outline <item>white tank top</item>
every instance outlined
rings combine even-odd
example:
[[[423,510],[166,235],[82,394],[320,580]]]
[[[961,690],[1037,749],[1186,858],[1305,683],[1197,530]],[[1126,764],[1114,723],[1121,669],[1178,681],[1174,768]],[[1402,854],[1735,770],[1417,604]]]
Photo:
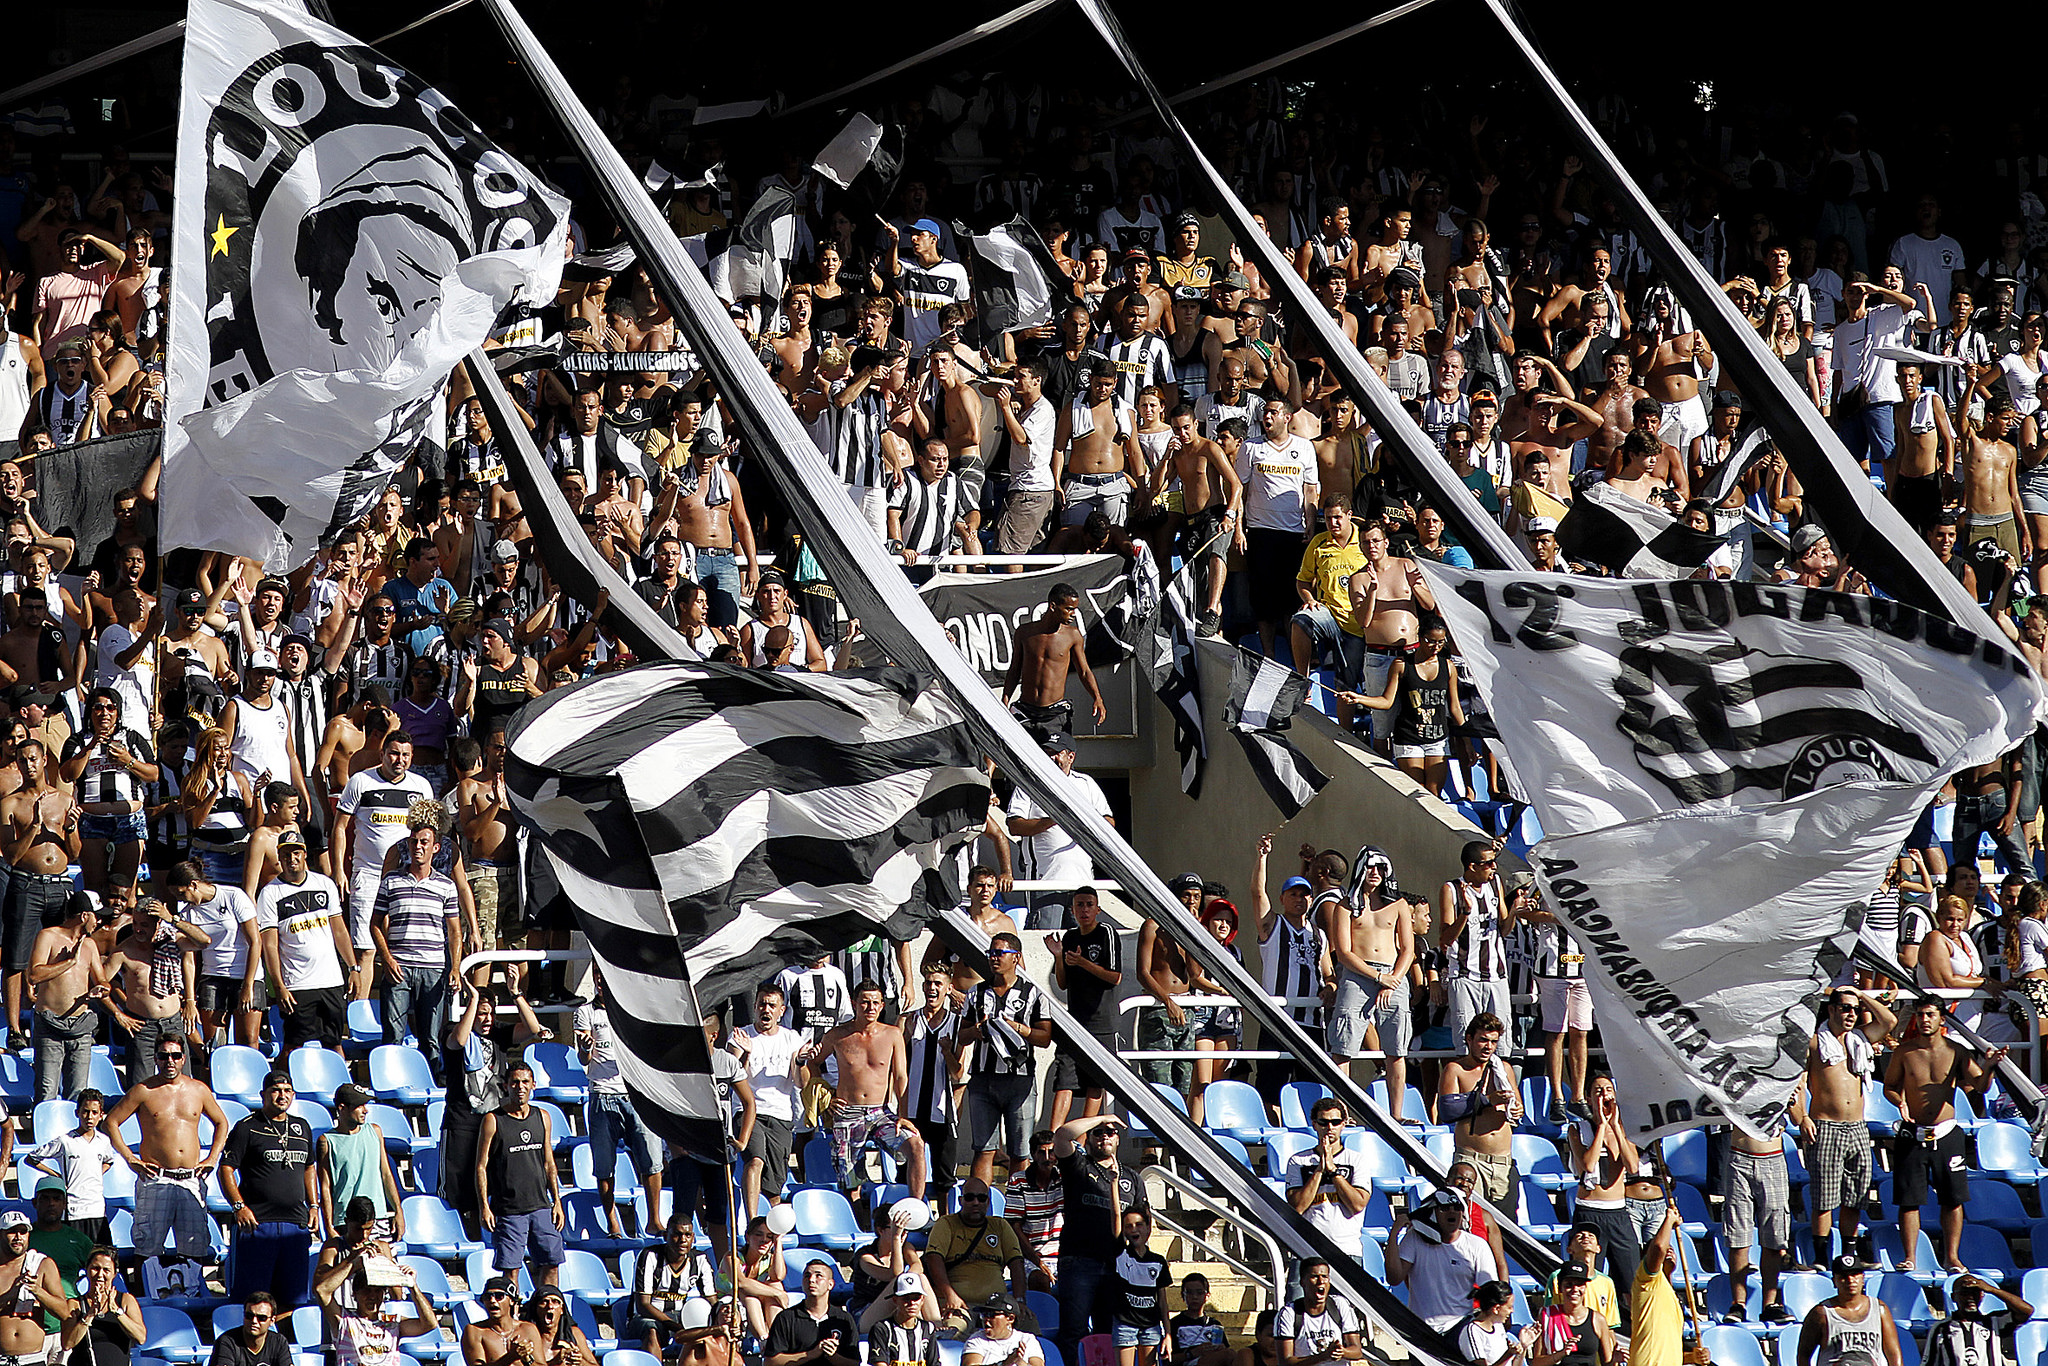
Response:
[[[267,772],[274,781],[290,781],[290,757],[287,740],[289,722],[285,709],[274,698],[268,707],[258,707],[245,696],[237,699],[237,725],[232,747],[232,762],[234,769],[255,778]]]
[[[1859,1320],[1848,1319],[1837,1309],[1822,1305],[1827,1332],[1820,1358],[1820,1366],[1883,1366],[1885,1359],[1882,1350],[1882,1321],[1876,1300],[1866,1297],[1865,1315]]]
[[[0,439],[13,439],[20,429],[29,409],[29,368],[17,336],[10,334],[0,344]]]
[[[790,632],[791,640],[790,663],[800,668],[804,667],[803,661],[807,658],[807,626],[803,618],[792,612],[786,624]],[[754,625],[749,663],[756,668],[766,667],[767,659],[763,646],[767,632],[773,628],[757,620]]]

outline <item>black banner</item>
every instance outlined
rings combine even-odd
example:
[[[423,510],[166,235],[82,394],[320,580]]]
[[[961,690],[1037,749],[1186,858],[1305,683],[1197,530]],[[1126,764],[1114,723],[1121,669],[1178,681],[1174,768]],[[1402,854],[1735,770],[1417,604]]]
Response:
[[[36,494],[31,506],[38,523],[53,534],[68,536],[76,542],[75,563],[82,566],[114,531],[116,494],[135,487],[161,450],[160,428],[71,444],[39,455],[26,463]],[[18,459],[19,442],[0,441],[0,459]]]
[[[1045,613],[1047,595],[1056,583],[1072,585],[1081,595],[1080,622],[1086,637],[1089,667],[1108,671],[1131,657],[1132,649],[1118,630],[1126,614],[1117,610],[1130,598],[1129,574],[1121,557],[1107,554],[1087,562],[1019,574],[942,574],[918,590],[933,614],[981,677],[999,693],[1014,656],[1015,631]],[[854,645],[856,662],[864,668],[890,662],[879,644],[865,634]]]
[[[692,371],[698,368],[699,363],[695,352],[685,350],[653,352],[568,352],[561,355],[559,363],[567,370],[585,373],[637,373],[645,371]]]

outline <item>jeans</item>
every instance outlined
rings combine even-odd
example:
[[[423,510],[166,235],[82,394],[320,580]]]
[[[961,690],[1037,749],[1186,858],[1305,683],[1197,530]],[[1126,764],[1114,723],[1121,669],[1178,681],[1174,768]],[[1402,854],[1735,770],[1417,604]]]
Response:
[[[408,1024],[437,1082],[441,1081],[440,1015],[447,996],[447,969],[443,967],[404,967],[399,976],[387,983],[383,991],[383,1030],[387,1044],[400,1042]]]
[[[2012,830],[2001,833],[1998,827],[2007,810],[2007,794],[2002,786],[1980,795],[1958,794],[1954,824],[1954,862],[1975,864],[1980,834],[1992,835],[1996,857],[2006,872],[2018,872],[2029,878],[2033,877],[2034,869],[2016,822]]]
[[[603,1093],[592,1091],[587,1109],[588,1129],[593,1158],[602,1163],[596,1170],[601,1178],[612,1173],[613,1154],[621,1150],[628,1154],[634,1171],[641,1181],[663,1170],[649,1130],[625,1093]]]
[[[158,1070],[155,1055],[156,1042],[167,1037],[186,1039],[186,1023],[183,1015],[175,1013],[161,1019],[138,1018],[137,1027],[132,1033],[126,1065],[127,1084],[132,1087],[154,1076]]]
[[[736,625],[739,621],[742,593],[742,581],[733,550],[697,548],[695,558],[696,578],[706,591],[708,599],[709,624],[715,627]]]
[[[71,1016],[60,1018],[38,1009],[34,1018],[35,1098],[37,1103],[60,1096],[72,1098],[89,1085],[91,1054],[97,1031],[98,1016],[90,1006],[81,1003]]]
[[[1837,430],[1850,454],[1870,467],[1876,468],[1891,456],[1895,440],[1894,404],[1889,402],[1865,403],[1861,411],[1837,420]]]
[[[1029,1112],[1033,1095],[1034,1076],[981,1073],[971,1077],[966,1090],[966,1104],[972,1150],[977,1153],[1003,1151],[1015,1158],[1027,1155],[1032,1116]],[[1001,1148],[996,1137],[1000,1129],[1003,1136]]]
[[[238,1303],[258,1291],[269,1291],[281,1306],[296,1306],[309,1297],[313,1234],[304,1223],[280,1222],[260,1222],[252,1229],[236,1229],[231,1240],[227,1282],[230,1301]]]
[[[1059,1329],[1055,1340],[1065,1361],[1080,1362],[1080,1339],[1090,1335],[1103,1284],[1109,1277],[1109,1267],[1099,1254],[1076,1251],[1071,1254],[1063,1252],[1058,1259],[1056,1287],[1060,1313]]]

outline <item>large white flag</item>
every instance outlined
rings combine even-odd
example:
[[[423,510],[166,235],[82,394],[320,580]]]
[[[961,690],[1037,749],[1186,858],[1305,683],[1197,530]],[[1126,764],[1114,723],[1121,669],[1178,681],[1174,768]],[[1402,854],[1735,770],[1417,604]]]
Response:
[[[1531,855],[1548,904],[1580,941],[1625,1119],[1639,1137],[1722,1120],[1760,1135],[1773,1129],[1803,1068],[1819,997],[1842,968],[1888,859],[1949,774],[2007,753],[2032,728],[2043,703],[2041,684],[2015,649],[1895,602],[1818,590],[1707,580],[1652,582],[1468,571],[1426,563],[1440,607],[1490,707],[1547,834]]]
[[[369,508],[411,449],[441,421],[446,376],[513,304],[551,301],[561,277],[568,202],[494,145],[441,94],[353,39],[297,10],[253,0],[192,0],[187,24],[178,147],[162,529],[165,545],[234,551],[289,568]]]

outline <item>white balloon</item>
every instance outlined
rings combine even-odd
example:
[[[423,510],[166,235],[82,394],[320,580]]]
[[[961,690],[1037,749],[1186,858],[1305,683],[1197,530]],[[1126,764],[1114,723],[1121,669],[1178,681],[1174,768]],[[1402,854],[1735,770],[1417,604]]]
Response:
[[[926,1227],[931,1221],[931,1208],[928,1202],[914,1197],[906,1197],[892,1204],[890,1211],[890,1220],[908,1231],[917,1231]]]
[[[685,1329],[701,1328],[709,1324],[712,1310],[710,1302],[702,1298],[693,1297],[685,1302],[681,1310],[681,1322]]]
[[[796,1224],[796,1217],[792,1206],[786,1203],[774,1205],[767,1216],[767,1223],[771,1231],[779,1235],[786,1235],[794,1231]]]

